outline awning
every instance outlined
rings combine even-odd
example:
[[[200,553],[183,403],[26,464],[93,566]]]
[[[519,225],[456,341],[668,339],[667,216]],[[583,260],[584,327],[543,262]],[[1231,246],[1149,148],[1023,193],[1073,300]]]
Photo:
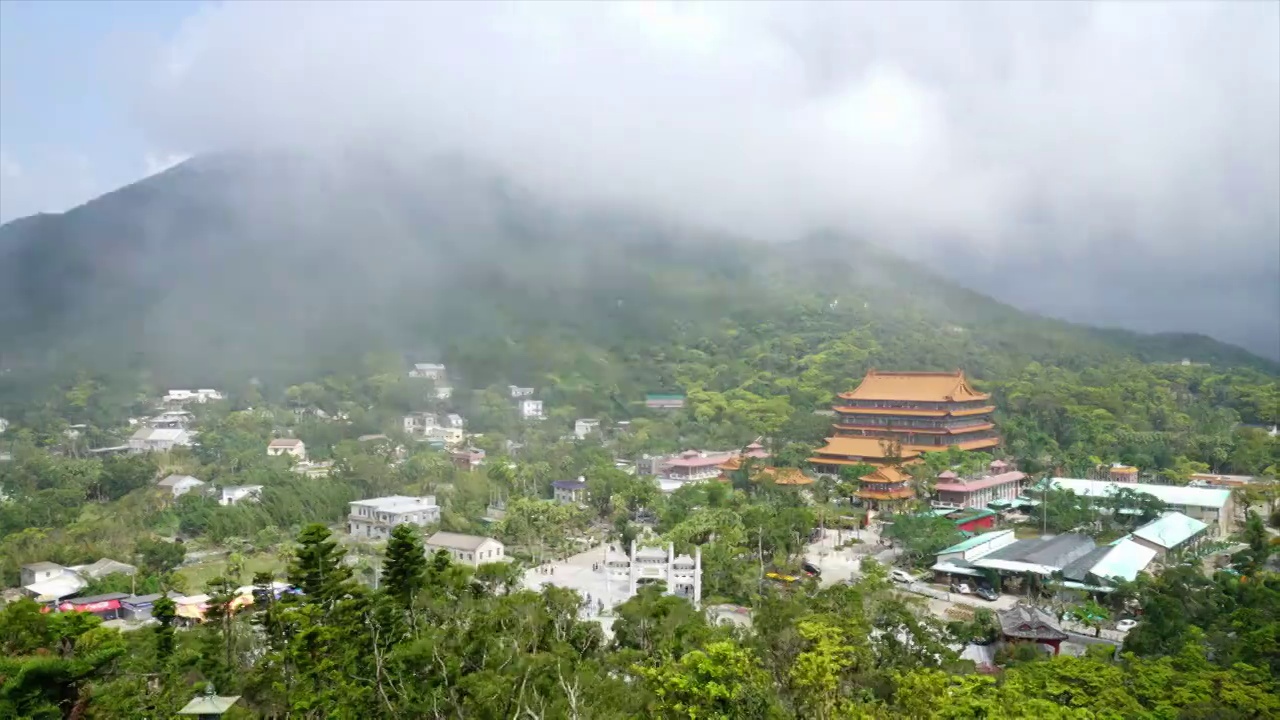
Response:
[[[936,572],[943,572],[951,574],[957,574],[979,578],[985,577],[984,573],[974,568],[960,566],[945,562],[934,564],[930,569]]]

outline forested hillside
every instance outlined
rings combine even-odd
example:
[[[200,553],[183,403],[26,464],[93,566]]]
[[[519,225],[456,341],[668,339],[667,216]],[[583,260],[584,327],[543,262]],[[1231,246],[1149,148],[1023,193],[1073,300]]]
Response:
[[[395,352],[409,359],[443,359],[479,388],[502,376],[539,374],[561,369],[526,351],[533,342],[555,345],[558,353],[618,359],[707,337],[733,324],[813,341],[852,328],[869,328],[881,344],[902,355],[882,361],[921,367],[964,366],[979,377],[1002,378],[1031,360],[1082,367],[1122,357],[1249,366],[1275,372],[1275,364],[1203,337],[1163,337],[1099,331],[1030,316],[954,285],[867,243],[829,234],[782,244],[717,236],[620,211],[555,208],[470,164],[447,160],[410,169],[355,159],[324,163],[287,156],[216,156],[197,159],[64,213],[17,220],[0,228],[0,357],[7,378],[83,370],[111,374],[147,370],[158,385],[236,384],[253,376],[267,382],[295,383],[325,372],[350,371],[368,352]]]

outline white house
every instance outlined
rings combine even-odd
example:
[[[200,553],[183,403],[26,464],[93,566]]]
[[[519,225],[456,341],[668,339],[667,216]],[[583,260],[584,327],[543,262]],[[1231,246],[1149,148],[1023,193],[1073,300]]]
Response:
[[[440,442],[448,446],[454,446],[462,443],[464,439],[464,433],[462,429],[453,427],[433,427],[427,430],[425,437],[428,441]]]
[[[510,397],[515,399],[532,396],[535,392],[535,388],[529,387],[521,387],[513,385],[508,386]]]
[[[506,560],[504,544],[494,539],[485,537],[446,532],[437,532],[427,539],[425,546],[429,555],[441,550],[446,551],[455,562],[475,567],[488,562],[502,562]]]
[[[6,431],[10,424],[8,420],[0,416],[0,433],[4,433]]]
[[[259,485],[248,485],[246,486],[229,486],[221,488],[219,500],[219,504],[225,506],[230,505],[234,505],[242,501],[258,502],[263,486]]]
[[[206,484],[202,481],[189,475],[180,475],[174,474],[166,477],[158,482],[157,486],[163,490],[168,490],[175,499],[191,491],[199,488]]]
[[[88,584],[82,577],[70,569],[51,562],[38,562],[21,566],[20,575],[24,593],[38,602],[52,602],[80,591]]]
[[[583,418],[575,421],[574,434],[579,439],[584,439],[590,434],[599,430],[601,422],[597,419]]]
[[[192,446],[192,437],[190,431],[183,428],[155,428],[147,426],[136,431],[128,439],[128,447],[135,452],[159,452],[168,451],[178,446]]]
[[[147,424],[154,428],[185,428],[193,421],[194,417],[191,412],[183,410],[166,411],[147,420]]]
[[[543,415],[543,404],[541,400],[530,400],[526,399],[519,402],[519,408],[521,419],[542,419]]]
[[[1175,511],[1165,513],[1159,518],[1133,531],[1130,536],[1133,541],[1156,552],[1157,556],[1162,559],[1170,552],[1186,548],[1202,537],[1208,527],[1206,523]]]
[[[395,525],[408,524],[423,527],[440,521],[440,509],[433,496],[414,497],[396,495],[351,502],[348,520],[348,531],[351,536],[363,538],[386,539]]]
[[[449,386],[438,386],[434,388],[435,398],[439,400],[449,400],[452,396],[453,388]]]
[[[444,364],[428,363],[416,363],[413,368],[409,373],[409,377],[437,381],[444,379],[446,372],[446,368]]]
[[[465,425],[465,420],[460,414],[454,413],[450,413],[446,415],[446,424],[448,427],[462,429]]]
[[[180,389],[169,390],[162,399],[166,404],[175,405],[185,404],[190,402],[203,403],[211,401],[216,401],[224,399],[224,395],[220,392],[214,389],[207,389],[188,390]]]
[[[575,481],[556,481],[552,483],[553,495],[556,502],[560,504],[569,504],[576,505],[586,502],[587,496],[586,483],[584,477],[580,477]]]
[[[425,435],[429,429],[436,427],[439,423],[435,414],[426,412],[414,412],[403,417],[403,429],[406,434],[413,435]]]
[[[267,454],[271,456],[277,456],[287,454],[292,456],[300,460],[306,460],[306,455],[305,444],[301,440],[294,438],[279,438],[271,440],[267,449]]]

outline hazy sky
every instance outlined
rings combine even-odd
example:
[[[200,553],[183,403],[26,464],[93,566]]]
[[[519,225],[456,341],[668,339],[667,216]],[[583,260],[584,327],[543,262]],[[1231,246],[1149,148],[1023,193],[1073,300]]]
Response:
[[[1063,315],[1104,315],[1137,327],[1207,331],[1223,313],[1250,316],[1230,338],[1266,352],[1280,340],[1280,2],[1209,3],[713,3],[705,4],[268,2],[129,6],[50,4],[4,7],[0,100],[0,218],[64,207],[184,155],[245,144],[380,147],[409,160],[423,151],[460,150],[492,160],[545,193],[649,206],[699,223],[763,237],[787,238],[821,225],[840,227],[943,266],[951,256],[986,265],[983,283],[1030,268],[1073,270],[1039,283],[1057,302],[1022,290],[1012,299]],[[1170,283],[1189,286],[1172,306],[1149,295]],[[1134,297],[1115,292],[1119,263],[1134,277]]]

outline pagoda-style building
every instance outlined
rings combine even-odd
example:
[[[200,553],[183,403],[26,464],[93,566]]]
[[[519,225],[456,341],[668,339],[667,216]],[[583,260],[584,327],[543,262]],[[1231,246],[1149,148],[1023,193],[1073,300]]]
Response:
[[[855,390],[841,394],[833,409],[837,417],[828,445],[818,450],[810,462],[820,467],[837,468],[841,465],[865,463],[880,466],[908,461],[925,452],[944,450],[953,446],[966,450],[978,450],[996,447],[1001,442],[991,416],[994,411],[989,394],[977,392],[970,387],[962,371],[944,372],[881,372],[871,369]]]

